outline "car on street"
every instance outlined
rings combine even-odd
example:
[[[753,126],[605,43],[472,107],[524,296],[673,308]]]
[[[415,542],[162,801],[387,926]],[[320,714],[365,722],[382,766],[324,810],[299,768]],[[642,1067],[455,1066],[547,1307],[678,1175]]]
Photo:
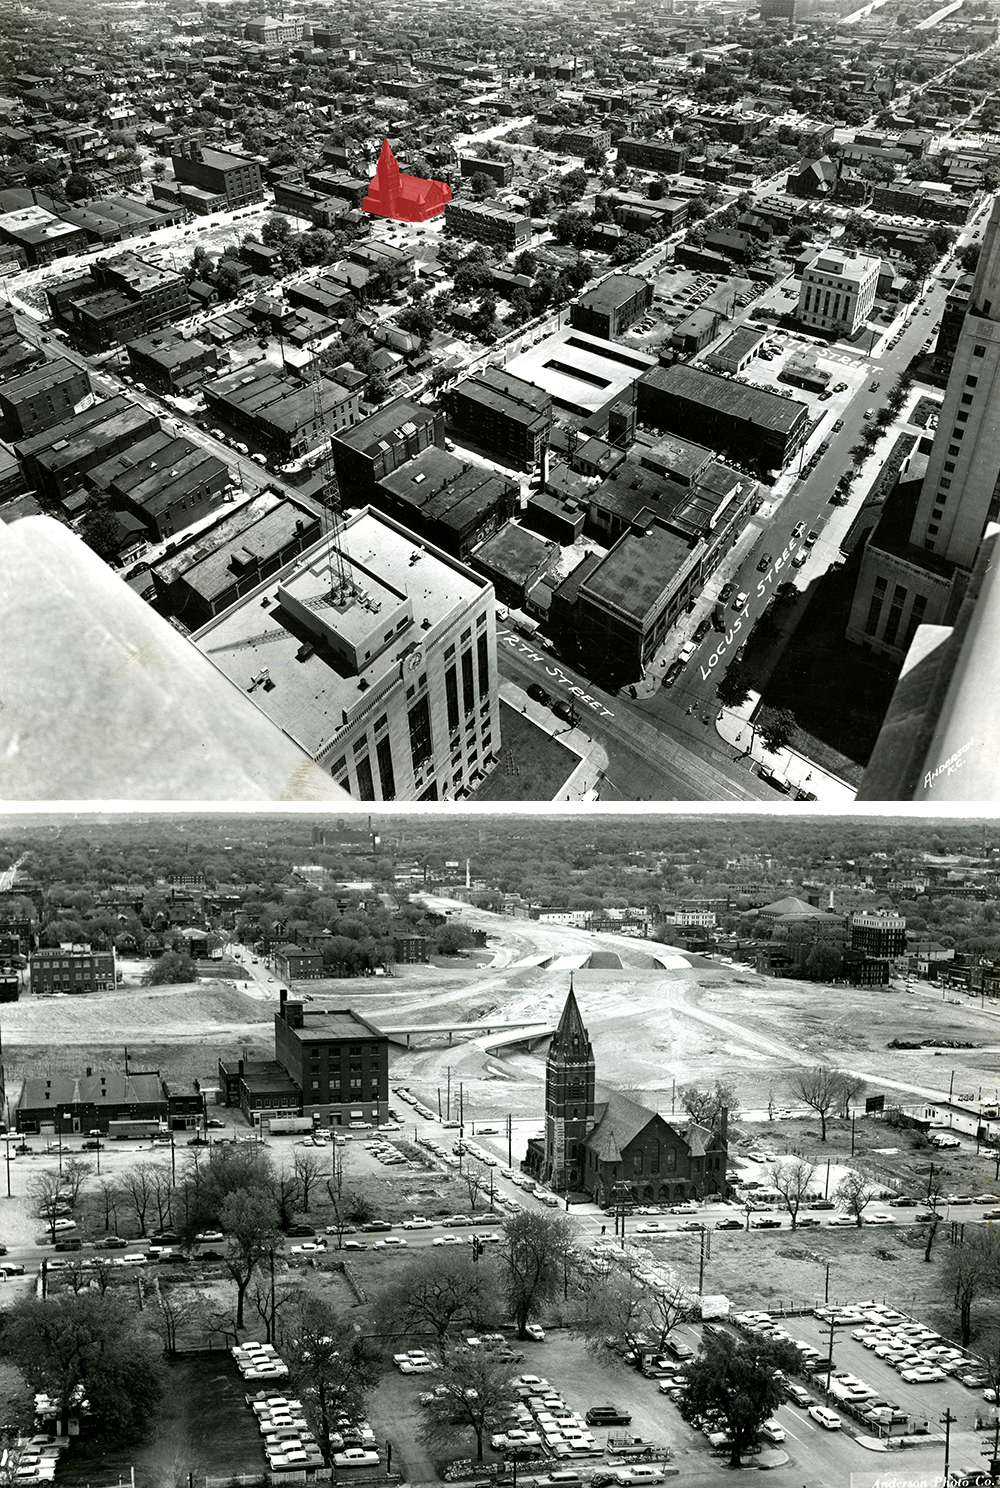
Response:
[[[404,1247],[408,1244],[405,1238],[394,1236],[389,1236],[373,1241],[373,1249],[378,1249]]]
[[[779,1219],[767,1217],[763,1217],[752,1221],[751,1227],[755,1229],[760,1229],[781,1228],[782,1221]]]
[[[786,1438],[785,1429],[777,1419],[770,1417],[763,1424],[760,1429],[761,1436],[766,1440],[775,1444],[783,1442]]]
[[[804,1408],[808,1408],[812,1403],[812,1398],[804,1386],[792,1381],[784,1381],[784,1390],[787,1399]]]
[[[551,695],[542,687],[537,683],[530,683],[526,690],[529,697],[544,706],[548,706],[551,702]]]
[[[844,425],[842,419],[838,419],[833,423],[832,428],[833,432],[838,432],[843,429]]]
[[[842,1422],[839,1416],[832,1410],[824,1406],[818,1404],[811,1406],[808,1410],[808,1415],[826,1430],[836,1430],[841,1428]]]
[[[792,566],[797,569],[803,567],[808,558],[808,551],[802,550],[795,555],[792,560]]]
[[[799,537],[804,533],[806,526],[805,521],[799,521],[792,530],[792,537]]]
[[[433,1228],[433,1222],[423,1217],[415,1217],[402,1223],[402,1228],[410,1230],[427,1229]]]
[[[666,687],[672,686],[685,670],[685,663],[679,659],[671,663],[662,680],[661,686]]]
[[[736,585],[731,582],[727,582],[721,587],[719,598],[723,604],[727,603],[732,596],[736,593]]]
[[[613,1474],[613,1481],[623,1488],[630,1488],[630,1485],[649,1484],[656,1484],[664,1482],[664,1474],[660,1466],[639,1464],[633,1467],[618,1469]]]
[[[804,541],[806,547],[810,547],[814,546],[818,539],[819,533],[812,528],[807,534]]]
[[[863,414],[863,421],[871,421],[875,415],[875,410],[872,408],[867,408]]]
[[[749,595],[745,592],[740,590],[733,601],[732,608],[737,611],[741,611],[746,607]]]
[[[698,624],[693,633],[693,640],[697,643],[701,641],[709,632],[711,628],[711,619],[705,618]]]
[[[772,561],[772,557],[769,553],[765,553],[761,557],[757,564],[757,572],[766,572],[770,566]]]
[[[740,1230],[744,1227],[740,1220],[733,1218],[727,1218],[715,1221],[715,1228],[719,1230]]]
[[[838,1214],[830,1218],[827,1222],[828,1226],[842,1227],[855,1226],[856,1222],[855,1218],[846,1214]]]
[[[571,726],[575,725],[577,721],[577,714],[572,705],[559,698],[552,706],[551,710],[556,717]]]

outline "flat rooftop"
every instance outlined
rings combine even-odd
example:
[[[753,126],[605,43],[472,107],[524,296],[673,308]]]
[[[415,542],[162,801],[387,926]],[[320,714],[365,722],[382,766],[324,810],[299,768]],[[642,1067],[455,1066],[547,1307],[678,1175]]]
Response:
[[[595,287],[584,292],[579,299],[580,306],[592,310],[613,310],[627,303],[638,293],[649,287],[648,281],[637,275],[616,275],[611,276]]]
[[[81,373],[74,363],[62,358],[56,358],[4,382],[0,386],[0,398],[9,401],[32,396],[36,392],[46,390],[61,382],[71,379]]]
[[[732,417],[776,433],[790,434],[808,417],[808,406],[797,400],[715,374],[700,367],[678,362],[668,368],[654,367],[642,378],[644,384],[660,392],[712,408]]]
[[[361,703],[376,684],[399,671],[402,659],[416,641],[423,641],[457,608],[477,600],[489,585],[462,565],[416,539],[397,523],[366,508],[335,536],[329,535],[192,636],[201,651],[314,758],[344,726],[344,715]],[[370,590],[405,596],[412,610],[412,623],[404,627],[364,665],[353,670],[323,642],[323,625],[380,628]],[[326,603],[332,591],[339,550],[347,575],[358,583],[359,597],[350,616],[340,607],[334,620]],[[287,591],[298,612],[295,616],[282,606],[279,590]],[[265,672],[268,686],[254,682]],[[319,616],[311,626],[302,615]]]
[[[580,593],[602,608],[607,609],[639,626],[644,626],[648,617],[657,607],[665,590],[674,586],[679,573],[692,559],[692,543],[654,522],[642,534],[628,533],[586,578],[580,587]]]
[[[657,366],[657,358],[567,326],[508,362],[506,371],[529,382],[549,395],[554,405],[578,415],[588,416],[623,394],[641,377]]]
[[[313,1038],[349,1040],[384,1036],[378,1028],[350,1009],[321,1009],[305,1008],[303,1028],[292,1030],[303,1038]]]

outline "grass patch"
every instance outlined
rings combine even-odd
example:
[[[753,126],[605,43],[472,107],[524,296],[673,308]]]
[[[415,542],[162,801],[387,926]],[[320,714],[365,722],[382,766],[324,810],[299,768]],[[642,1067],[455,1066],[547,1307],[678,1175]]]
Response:
[[[526,716],[501,700],[500,707],[501,742],[499,762],[487,780],[473,793],[472,798],[479,801],[553,800],[579,763],[579,757],[529,720]]]

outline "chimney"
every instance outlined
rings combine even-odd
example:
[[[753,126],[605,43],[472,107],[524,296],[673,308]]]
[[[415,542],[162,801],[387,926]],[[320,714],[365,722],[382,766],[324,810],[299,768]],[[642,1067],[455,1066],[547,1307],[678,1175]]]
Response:
[[[286,1015],[287,990],[284,986],[279,989],[279,1016],[284,1019]]]
[[[244,1059],[241,1057],[238,1061],[238,1074],[241,1078],[244,1073]]]
[[[91,1066],[86,1066],[86,1077],[91,1078],[93,1073]]]
[[[304,1004],[300,1001],[288,1001],[285,1005],[285,1015],[288,1025],[293,1028],[300,1029],[304,1027]]]

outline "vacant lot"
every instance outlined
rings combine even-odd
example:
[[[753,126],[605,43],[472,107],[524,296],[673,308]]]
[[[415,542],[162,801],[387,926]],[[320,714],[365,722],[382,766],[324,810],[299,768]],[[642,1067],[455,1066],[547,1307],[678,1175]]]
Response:
[[[59,1481],[63,1488],[88,1488],[93,1483],[127,1482],[134,1467],[136,1488],[179,1488],[192,1473],[197,1483],[207,1476],[223,1478],[244,1473],[263,1473],[266,1465],[259,1432],[244,1399],[245,1386],[228,1352],[190,1355],[168,1364],[166,1386],[161,1407],[146,1443],[109,1452],[89,1442],[76,1442],[60,1464]]]

